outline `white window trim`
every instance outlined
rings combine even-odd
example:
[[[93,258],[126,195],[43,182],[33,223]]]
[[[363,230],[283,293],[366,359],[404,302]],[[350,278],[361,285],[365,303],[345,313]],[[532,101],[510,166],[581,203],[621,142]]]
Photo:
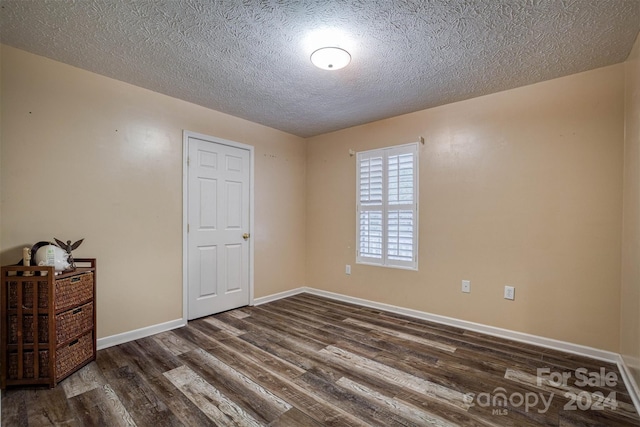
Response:
[[[381,148],[377,149],[358,152],[356,158],[356,263],[359,264],[418,271],[418,266],[419,206],[419,147],[418,143],[412,143],[401,145]],[[388,260],[388,220],[388,212],[389,208],[388,199],[388,159],[389,155],[404,154],[407,153],[414,153],[414,195],[413,210],[415,223],[414,227],[413,242],[413,262],[394,260]],[[380,156],[383,158],[383,192],[382,196],[383,230],[382,259],[360,256],[360,213],[362,209],[360,195],[361,190],[360,179],[360,164],[362,159]]]

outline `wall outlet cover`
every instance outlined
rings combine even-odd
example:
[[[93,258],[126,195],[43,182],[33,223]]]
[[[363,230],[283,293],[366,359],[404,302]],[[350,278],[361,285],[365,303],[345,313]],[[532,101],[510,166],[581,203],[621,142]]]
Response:
[[[510,300],[514,300],[515,298],[515,288],[512,286],[505,286],[504,291],[504,298]]]
[[[468,280],[462,280],[462,292],[465,293],[470,293],[470,281]]]

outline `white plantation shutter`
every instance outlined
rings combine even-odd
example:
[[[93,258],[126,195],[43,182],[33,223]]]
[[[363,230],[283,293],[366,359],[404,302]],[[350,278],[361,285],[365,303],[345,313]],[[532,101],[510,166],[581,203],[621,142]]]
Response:
[[[417,185],[418,181],[417,144],[406,145],[358,153],[357,160],[357,222],[357,263],[363,263],[417,269]]]
[[[370,152],[358,155],[358,227],[358,245],[359,257],[365,262],[381,264],[383,260],[384,238],[383,191],[384,184],[383,176],[384,159],[382,153]]]

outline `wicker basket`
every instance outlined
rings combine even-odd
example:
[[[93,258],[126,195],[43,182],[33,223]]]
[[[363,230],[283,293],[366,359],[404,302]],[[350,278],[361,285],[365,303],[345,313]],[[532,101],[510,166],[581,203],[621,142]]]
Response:
[[[10,353],[8,356],[8,379],[16,380],[21,379],[37,379],[35,376],[33,358],[34,354],[33,351],[28,351],[23,353],[23,374],[22,378],[18,378],[18,353]],[[39,373],[38,378],[45,378],[49,377],[49,354],[48,350],[40,350],[38,359]]]
[[[56,288],[56,298],[55,307],[56,311],[59,311],[68,309],[83,302],[90,301],[93,297],[93,273],[89,272],[78,276],[74,276],[66,279],[56,280],[55,284]]]
[[[93,327],[93,303],[88,303],[71,311],[68,311],[56,316],[56,337],[58,343],[62,343],[68,340]]]
[[[22,342],[26,344],[34,344],[34,324],[32,315],[23,315],[22,336]],[[9,344],[16,344],[19,342],[20,334],[18,331],[18,315],[9,315],[8,318],[9,333],[8,340]],[[48,325],[48,315],[38,315],[38,339],[39,343],[48,343],[49,341],[48,332],[49,334]]]
[[[87,361],[93,357],[93,332],[90,332],[75,340],[67,345],[56,350],[56,382],[63,378],[70,373],[76,370],[83,362]]]
[[[8,284],[8,297],[9,309],[16,309],[18,306],[18,287],[23,284],[22,295],[23,300],[21,305],[25,308],[33,308],[33,291],[34,283],[38,282],[38,307],[44,309],[48,308],[48,282],[42,279],[38,280],[34,277],[32,281],[10,281]]]

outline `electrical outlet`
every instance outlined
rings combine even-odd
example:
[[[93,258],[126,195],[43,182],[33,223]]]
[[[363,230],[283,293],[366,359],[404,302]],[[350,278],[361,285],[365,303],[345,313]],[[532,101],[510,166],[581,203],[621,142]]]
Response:
[[[346,275],[350,275],[351,273],[351,265],[346,265],[345,271]]]
[[[504,291],[504,298],[510,300],[514,300],[515,298],[515,288],[512,286],[505,286]]]
[[[470,293],[471,289],[470,288],[470,281],[468,280],[462,280],[462,292],[465,293]]]

